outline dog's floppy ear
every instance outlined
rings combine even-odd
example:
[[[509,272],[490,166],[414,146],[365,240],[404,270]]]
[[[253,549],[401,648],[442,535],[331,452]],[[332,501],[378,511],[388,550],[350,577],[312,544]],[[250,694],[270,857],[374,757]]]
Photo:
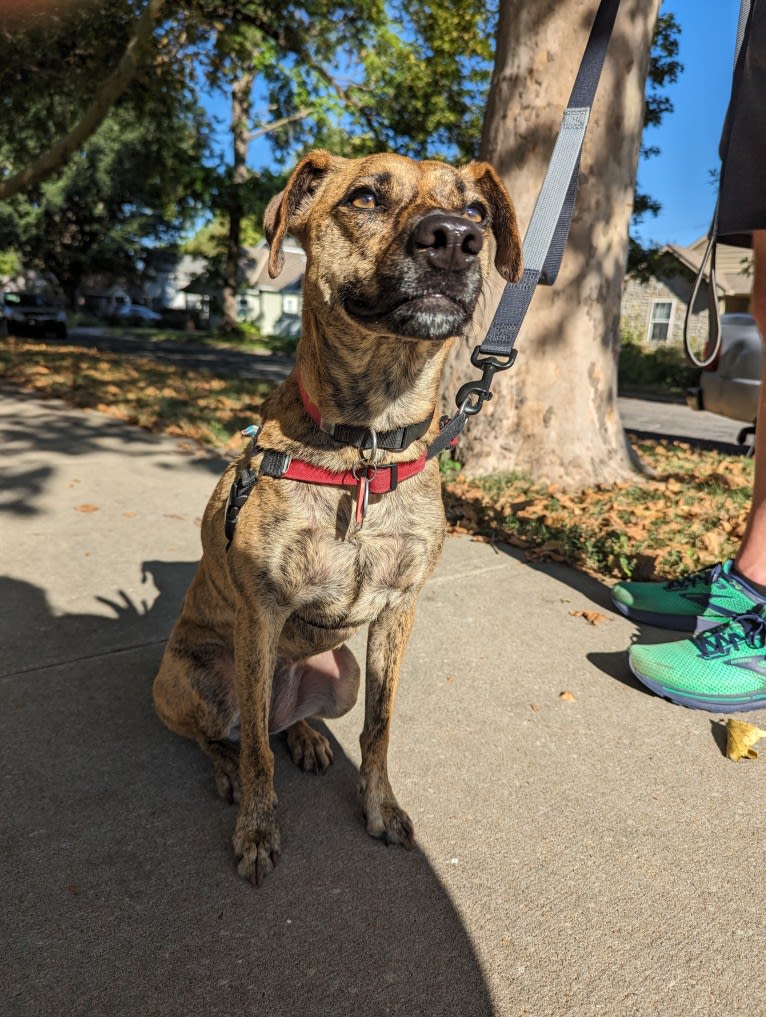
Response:
[[[301,213],[306,211],[318,184],[331,167],[334,158],[327,151],[315,150],[305,156],[297,165],[292,173],[284,190],[271,199],[266,209],[264,217],[264,227],[266,238],[270,248],[268,267],[270,277],[274,278],[281,272],[284,262],[282,244],[285,234],[289,231],[299,232]]]
[[[522,259],[522,247],[513,203],[505,187],[494,168],[487,162],[473,162],[466,167],[482,192],[490,208],[492,219],[492,227],[496,243],[495,266],[502,277],[511,283],[520,279],[523,270]]]

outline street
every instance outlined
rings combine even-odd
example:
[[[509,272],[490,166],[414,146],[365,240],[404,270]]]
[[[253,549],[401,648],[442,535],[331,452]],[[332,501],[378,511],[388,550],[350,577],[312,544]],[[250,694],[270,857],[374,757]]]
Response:
[[[201,369],[236,375],[240,377],[280,382],[292,369],[292,357],[267,353],[260,354],[229,347],[207,345],[195,340],[193,333],[180,340],[155,340],[150,337],[108,334],[97,328],[71,328],[67,342],[89,348],[135,356],[150,356],[164,363],[174,363],[189,369]],[[617,401],[620,417],[626,430],[651,438],[670,438],[715,446],[724,451],[741,452],[736,439],[744,423],[701,411],[690,410],[685,404],[655,399],[620,396]],[[502,387],[498,383],[497,394],[502,398]],[[53,344],[58,340],[48,339],[48,343]]]
[[[725,451],[740,451],[741,447],[736,443],[739,432],[746,425],[742,422],[729,419],[709,412],[692,410],[684,404],[621,396],[618,400],[619,413],[625,429],[643,436],[673,438],[683,441],[699,442],[704,444],[711,443]]]

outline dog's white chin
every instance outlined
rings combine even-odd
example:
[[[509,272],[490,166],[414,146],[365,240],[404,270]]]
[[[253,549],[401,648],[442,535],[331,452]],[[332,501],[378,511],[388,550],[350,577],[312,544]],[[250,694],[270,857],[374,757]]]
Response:
[[[468,322],[465,309],[449,298],[435,293],[406,302],[395,309],[387,318],[395,333],[405,338],[431,340],[445,340],[460,333]]]
[[[461,333],[466,326],[468,318],[465,308],[444,295],[431,293],[408,300],[387,311],[374,311],[370,308],[361,308],[347,305],[346,310],[350,317],[367,329],[374,332],[382,331],[406,340],[421,341],[443,341]]]

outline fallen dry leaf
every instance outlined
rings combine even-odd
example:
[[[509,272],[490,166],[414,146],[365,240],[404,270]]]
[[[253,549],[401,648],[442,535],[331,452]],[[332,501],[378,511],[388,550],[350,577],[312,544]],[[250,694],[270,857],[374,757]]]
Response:
[[[746,722],[730,718],[726,722],[727,736],[726,757],[734,761],[746,758],[757,759],[758,754],[753,747],[757,742],[766,737],[766,731]]]
[[[98,511],[100,507],[96,505],[88,503],[84,503],[75,507],[75,511],[84,513],[88,513]]]
[[[572,692],[567,690],[563,690],[559,695],[560,700],[572,702],[576,701],[576,698]]]
[[[569,612],[569,615],[575,617],[583,617],[590,625],[597,625],[607,620],[607,617],[598,611],[588,610],[574,610]]]

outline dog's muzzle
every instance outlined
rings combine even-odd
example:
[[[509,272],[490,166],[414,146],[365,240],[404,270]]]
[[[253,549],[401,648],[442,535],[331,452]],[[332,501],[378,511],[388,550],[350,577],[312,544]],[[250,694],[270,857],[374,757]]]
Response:
[[[379,328],[404,338],[434,340],[443,340],[460,333],[471,320],[481,287],[482,273],[479,257],[484,241],[481,229],[474,223],[462,217],[437,210],[426,214],[413,227],[402,248],[390,256],[375,278],[375,292],[366,292],[366,282],[344,296],[344,307],[349,315],[369,328]]]

